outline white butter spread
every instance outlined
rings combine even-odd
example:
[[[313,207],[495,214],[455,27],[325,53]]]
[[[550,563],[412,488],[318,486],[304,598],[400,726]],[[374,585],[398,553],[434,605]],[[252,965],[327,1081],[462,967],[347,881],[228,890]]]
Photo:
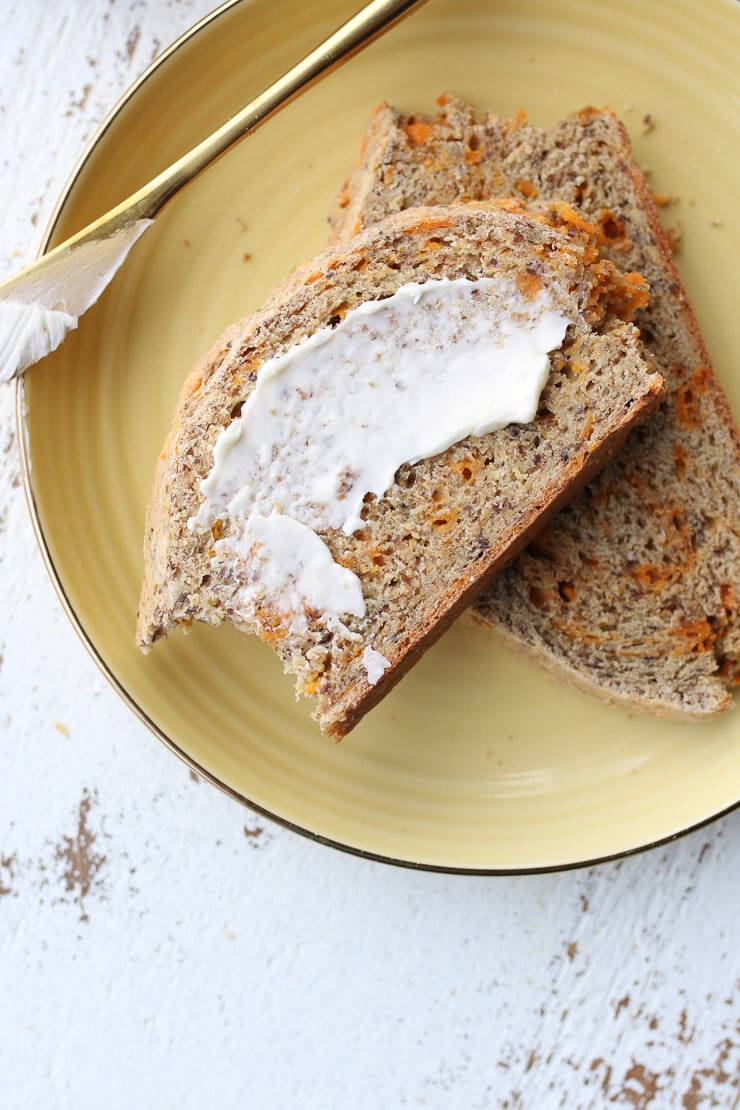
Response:
[[[0,294],[0,381],[7,381],[57,348],[70,330],[77,327],[79,317],[96,302],[125,260],[134,244],[154,221],[147,219],[138,219],[118,229],[116,233],[105,238],[94,238],[78,243],[58,259],[53,253],[40,261],[40,268],[28,275],[22,274],[8,280],[6,290]]]
[[[242,564],[248,568],[249,579],[241,588],[240,601],[246,613],[255,617],[261,601],[281,615],[290,633],[301,633],[307,629],[306,611],[319,612],[330,629],[346,631],[341,622],[341,616],[354,615],[360,617],[365,616],[365,605],[360,582],[355,574],[335,562],[327,546],[316,533],[291,517],[274,514],[267,518],[253,513],[246,521],[234,544],[226,539],[217,541],[215,550],[237,555]]]
[[[380,679],[387,668],[391,665],[389,660],[371,646],[368,645],[363,652],[363,664],[366,672],[367,680],[370,685],[375,685]]]
[[[403,285],[391,298],[366,303],[349,312],[334,329],[325,328],[262,366],[254,389],[238,417],[218,436],[212,471],[201,486],[205,499],[196,519],[202,526],[221,516],[244,520],[251,513],[283,512],[314,529],[341,528],[348,535],[362,526],[361,510],[367,492],[380,497],[391,485],[398,466],[436,455],[468,435],[481,435],[514,423],[526,423],[534,417],[549,370],[548,354],[562,343],[569,321],[551,307],[547,295],[525,300],[511,283],[488,277],[475,281],[462,279]]]
[[[26,367],[38,361],[57,348],[69,331],[77,327],[79,317],[60,310],[51,310],[39,304],[25,304],[20,301],[0,301],[0,333],[2,345],[2,368],[0,372],[0,380],[10,380],[18,367]]]
[[[535,298],[524,298],[511,281],[496,277],[476,280],[457,279],[405,285],[389,298],[367,302],[348,312],[336,327],[323,329],[264,364],[240,415],[217,437],[212,470],[201,486],[204,500],[190,527],[206,527],[226,517],[248,538],[256,515],[271,530],[279,519],[297,521],[308,530],[342,529],[348,535],[362,526],[363,499],[370,492],[380,498],[391,485],[399,466],[436,455],[469,435],[480,435],[534,418],[549,369],[548,354],[562,344],[569,322],[543,289]],[[278,568],[260,555],[258,569],[251,561],[247,573],[252,588],[266,588],[276,578],[281,605],[307,599],[316,565],[308,562],[309,541],[282,545],[262,537],[262,552],[270,551],[282,565]],[[322,563],[321,607],[329,615],[360,612],[347,606],[346,595]],[[234,554],[243,559],[250,540],[230,539]],[[368,674],[378,675],[382,655],[369,656]],[[287,592],[280,584],[287,579],[293,584]]]

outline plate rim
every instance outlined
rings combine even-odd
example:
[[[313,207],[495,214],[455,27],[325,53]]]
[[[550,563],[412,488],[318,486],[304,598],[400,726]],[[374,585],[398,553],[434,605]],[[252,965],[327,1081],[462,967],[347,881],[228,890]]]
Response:
[[[656,850],[708,827],[740,809],[740,799],[674,832],[603,855],[550,864],[486,867],[445,864],[403,858],[367,849],[329,837],[269,810],[219,778],[190,755],[152,719],[117,677],[92,640],[69,597],[51,552],[41,521],[34,490],[26,414],[24,374],[16,380],[15,421],[22,483],[35,538],[45,567],[64,612],[97,667],[125,704],[161,743],[193,772],[233,800],[275,824],[306,839],[355,857],[408,870],[456,875],[489,876],[539,875],[583,870]],[[198,20],[165,48],[123,92],[84,146],[61,190],[44,230],[36,257],[40,257],[49,250],[57,227],[82,172],[92,154],[118,116],[146,83],[162,66],[168,64],[182,47],[189,44],[206,27],[216,22],[235,8],[252,4],[256,0],[227,0]]]

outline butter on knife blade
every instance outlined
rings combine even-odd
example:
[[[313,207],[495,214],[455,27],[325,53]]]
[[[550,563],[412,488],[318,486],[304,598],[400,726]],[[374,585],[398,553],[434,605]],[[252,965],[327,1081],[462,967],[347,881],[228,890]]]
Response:
[[[152,223],[153,219],[137,219],[126,225],[107,238],[90,238],[75,245],[73,255],[67,253],[60,264],[50,254],[47,266],[42,264],[37,279],[14,290],[12,279],[6,283],[0,292],[0,381],[8,381],[56,349],[69,331],[77,327],[79,317],[97,301],[127,257],[135,243]]]
[[[0,319],[0,381],[9,380],[56,348],[78,319],[98,298],[125,259],[132,246],[166,204],[205,169],[301,93],[377,39],[426,0],[373,0],[226,122],[133,195],[68,242],[54,249],[26,270],[0,284],[0,301],[4,306]],[[105,227],[116,226],[115,232],[104,238]],[[40,311],[28,313],[28,305],[37,305]]]
[[[27,304],[15,300],[0,302],[0,381],[7,381],[57,348],[69,331],[78,326],[78,316],[59,310],[51,310],[39,304]]]

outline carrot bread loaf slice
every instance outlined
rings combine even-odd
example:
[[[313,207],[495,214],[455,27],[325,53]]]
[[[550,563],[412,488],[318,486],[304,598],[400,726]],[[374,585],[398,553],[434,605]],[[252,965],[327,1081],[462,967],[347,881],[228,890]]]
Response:
[[[609,459],[635,421],[655,407],[663,396],[663,380],[645,360],[635,327],[625,321],[648,294],[643,279],[599,258],[591,231],[571,209],[545,205],[525,215],[515,204],[418,208],[381,222],[296,270],[256,314],[230,328],[189,374],[154,478],[147,518],[138,640],[143,649],[192,621],[231,622],[271,643],[302,694],[316,696],[316,717],[325,733],[341,737],[373,706],[573,491]]]
[[[598,228],[600,255],[645,276],[651,290],[650,301],[634,317],[647,348],[653,353],[667,381],[669,396],[659,411],[631,435],[619,456],[481,596],[472,612],[477,619],[549,669],[600,696],[667,716],[703,718],[731,705],[728,687],[737,683],[740,664],[740,436],[713,370],[645,180],[634,164],[627,132],[612,112],[588,108],[546,130],[528,125],[523,114],[509,120],[490,113],[478,121],[472,107],[442,96],[436,116],[406,115],[384,104],[373,117],[357,163],[337,199],[331,220],[334,243],[390,214],[419,204],[432,205],[507,196],[565,201]]]

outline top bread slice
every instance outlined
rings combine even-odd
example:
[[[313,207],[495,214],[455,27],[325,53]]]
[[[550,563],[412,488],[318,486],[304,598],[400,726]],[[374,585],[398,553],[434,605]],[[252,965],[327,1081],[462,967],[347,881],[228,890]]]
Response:
[[[230,328],[192,370],[182,389],[171,430],[155,472],[148,509],[137,639],[143,649],[196,619],[216,624],[228,620],[268,641],[297,680],[297,691],[317,698],[316,718],[324,732],[340,738],[374,705],[553,512],[612,455],[634,423],[654,408],[664,395],[662,378],[644,358],[635,326],[624,321],[645,298],[647,289],[638,275],[625,275],[598,257],[592,232],[572,210],[547,206],[526,215],[515,205],[489,204],[413,210],[387,219],[305,264],[277,288],[260,311]],[[510,279],[525,298],[544,290],[570,321],[562,346],[549,354],[549,374],[534,421],[460,441],[433,457],[401,466],[383,497],[365,496],[361,529],[348,536],[338,527],[318,532],[335,561],[359,577],[367,612],[330,625],[321,612],[307,611],[298,630],[271,603],[269,594],[248,611],[241,599],[247,569],[219,560],[220,543],[241,527],[227,516],[205,524],[194,521],[204,500],[202,483],[211,470],[217,436],[238,417],[266,361],[334,325],[356,306],[388,297],[409,283],[487,277]],[[366,667],[365,648],[383,657],[385,668],[381,676]]]
[[[420,204],[434,205],[506,196],[566,201],[599,229],[601,255],[645,276],[652,294],[635,319],[646,347],[653,353],[669,386],[666,404],[631,436],[618,456],[477,600],[473,617],[554,673],[603,698],[670,717],[701,719],[727,708],[740,671],[740,436],[726,399],[718,383],[645,178],[634,163],[627,131],[612,112],[587,108],[547,129],[530,126],[522,112],[511,120],[489,113],[479,120],[472,108],[453,98],[440,97],[437,115],[409,115],[383,104],[373,116],[358,159],[336,201],[331,218],[332,240],[337,242],[393,212]]]

